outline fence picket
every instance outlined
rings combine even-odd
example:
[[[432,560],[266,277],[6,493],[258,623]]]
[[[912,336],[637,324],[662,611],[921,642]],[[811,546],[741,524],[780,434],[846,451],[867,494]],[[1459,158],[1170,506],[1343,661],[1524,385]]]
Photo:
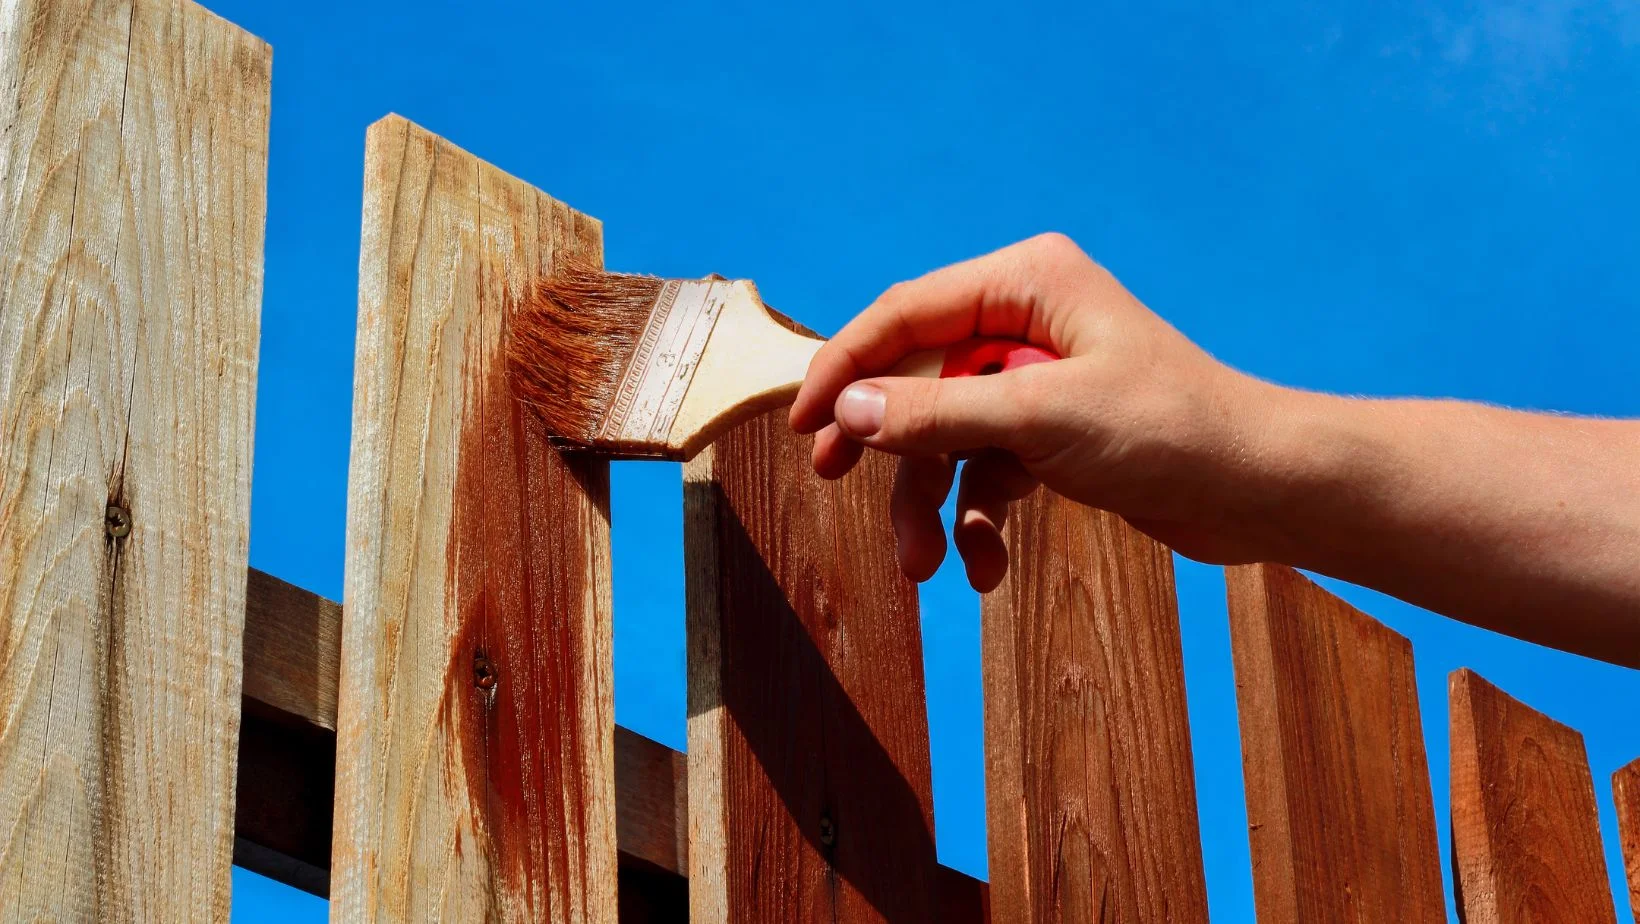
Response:
[[[549,447],[537,418],[511,397],[500,352],[506,313],[531,279],[570,254],[595,262],[601,254],[599,225],[401,118],[388,117],[369,129],[349,509],[332,876],[332,920],[613,921],[616,897],[607,463],[587,457],[565,458]]]
[[[0,905],[7,920],[224,920],[228,912],[255,384],[261,301],[270,67],[268,45],[186,0],[16,0],[0,5],[0,308],[0,713]]]
[[[873,452],[841,483],[822,482],[809,471],[809,439],[793,436],[781,411],[738,427],[686,467],[686,547],[689,635],[689,861],[693,922],[820,920],[917,922],[935,920],[936,861],[932,832],[930,765],[916,590],[898,571],[885,515],[893,463]]]
[[[1619,838],[1628,887],[1631,911],[1635,918],[1636,924],[1640,924],[1640,758],[1614,772],[1612,780],[1617,812]]]
[[[1460,912],[1466,921],[1505,924],[1615,924],[1615,908],[1602,852],[1591,772],[1581,734],[1522,704],[1468,669],[1460,669],[1449,676],[1453,870]]]
[[[1631,910],[1636,920],[1636,924],[1640,924],[1640,758],[1613,773],[1613,785],[1618,817],[1619,835],[1629,891]]]
[[[809,447],[775,411],[738,428],[685,468],[690,750],[686,756],[613,726],[607,463],[551,449],[539,421],[512,397],[501,358],[509,313],[530,281],[565,259],[601,260],[600,225],[396,115],[368,130],[346,570],[348,609],[247,568],[251,442],[260,315],[271,55],[267,45],[186,0],[4,0],[0,7],[0,329],[0,917],[34,920],[226,920],[230,858],[319,895],[334,887],[333,921],[667,921],[785,921],[1206,921],[1206,905],[1170,553],[1113,517],[1041,492],[1017,507],[1007,529],[1015,570],[983,604],[991,887],[936,863],[917,591],[898,571],[884,517],[893,463],[873,452],[840,483],[808,474]],[[1318,920],[1444,921],[1433,813],[1409,643],[1287,568],[1260,564],[1227,573],[1257,904],[1261,924]],[[1451,675],[1453,866],[1466,921],[1616,923],[1583,738],[1464,669]],[[1612,775],[1630,899],[1640,924],[1640,759]]]
[[[1331,920],[1445,922],[1432,794],[1421,728],[1411,646],[1407,640],[1284,566],[1256,565],[1226,569],[1256,904],[1261,924]]]
[[[1207,910],[1184,690],[1180,633],[1170,553],[1117,518],[1040,490],[1010,511],[1007,544],[1016,552],[1008,578],[983,603],[987,782],[986,786],[994,922],[1105,921],[1205,922]]]

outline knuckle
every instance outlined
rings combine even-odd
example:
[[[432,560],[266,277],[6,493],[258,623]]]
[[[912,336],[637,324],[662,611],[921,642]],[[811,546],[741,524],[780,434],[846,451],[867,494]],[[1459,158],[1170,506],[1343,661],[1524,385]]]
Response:
[[[1024,271],[1037,280],[1042,287],[1059,291],[1073,291],[1085,286],[1091,280],[1087,273],[1099,271],[1099,266],[1068,236],[1059,232],[1046,232],[1030,239],[1024,251],[1025,263]]]
[[[1009,418],[1014,422],[1014,436],[1027,442],[1042,439],[1050,429],[1062,424],[1069,416],[1067,409],[1061,407],[1069,390],[1058,371],[1044,366],[1029,366],[1017,371],[1007,393]]]
[[[904,334],[907,328],[911,326],[911,318],[914,313],[917,289],[912,281],[902,281],[892,285],[881,294],[873,307],[883,331]]]
[[[1033,249],[1053,257],[1062,257],[1072,255],[1081,255],[1082,251],[1072,238],[1060,231],[1040,233],[1031,239]]]
[[[908,464],[907,460],[902,458],[898,462],[890,496],[890,510],[896,517],[913,512],[917,504],[916,492],[918,488],[918,481]]]
[[[890,308],[904,305],[909,299],[911,285],[910,281],[899,281],[889,286],[877,299],[878,304]]]
[[[1039,426],[1045,415],[1044,404],[1054,398],[1053,391],[1040,375],[1020,375],[1017,385],[1008,391],[1009,414],[1019,431],[1032,432]],[[1029,372],[1028,368],[1020,372]]]
[[[914,386],[907,389],[903,402],[903,410],[899,420],[898,435],[903,440],[914,443],[924,442],[937,435],[940,429],[940,420],[937,381],[918,381]]]
[[[949,490],[949,478],[942,478],[938,466],[942,464],[923,457],[912,457],[899,459],[891,500],[892,509],[905,514],[916,514],[931,508],[939,508]]]

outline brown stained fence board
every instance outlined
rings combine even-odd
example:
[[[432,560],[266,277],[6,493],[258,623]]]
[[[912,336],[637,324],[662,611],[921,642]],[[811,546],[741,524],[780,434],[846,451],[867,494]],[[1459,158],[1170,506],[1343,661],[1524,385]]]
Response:
[[[941,865],[936,872],[936,888],[937,896],[934,919],[942,924],[988,924],[992,919],[989,884]]]
[[[321,897],[328,897],[334,796],[336,695],[341,648],[342,606],[252,567],[248,572],[244,637],[244,668],[235,809],[234,864]]]
[[[245,624],[244,722],[240,739],[239,781],[235,823],[234,863],[316,895],[328,896],[331,852],[332,788],[336,761],[333,705],[312,690],[335,689],[336,658],[321,653],[340,641],[342,606],[254,569],[249,574]],[[687,921],[688,788],[686,755],[618,726],[613,737],[619,858],[620,922]],[[987,884],[942,866],[936,871],[938,921],[954,924],[984,924],[987,919]]]
[[[241,737],[235,863],[318,895],[328,895],[332,789],[335,767],[334,704],[312,690],[334,689],[342,619],[342,606],[254,569],[249,574],[246,620],[244,727]],[[656,908],[685,911],[682,886],[687,854],[687,769],[684,754],[618,726],[614,731],[614,765],[623,906],[644,907],[645,895]],[[972,880],[951,872],[959,896]],[[633,888],[645,894],[628,898]]]
[[[629,858],[669,872],[681,873],[687,870],[688,832],[687,799],[687,762],[685,756],[659,743],[622,728],[616,728],[615,774],[618,808],[617,837],[624,863]]]
[[[988,819],[994,919],[999,922],[1207,921],[1207,910],[1184,689],[1180,633],[1170,553],[1110,514],[1094,511],[1043,490],[1014,506],[1006,530],[1014,561],[1007,580],[983,601]]]
[[[1452,845],[1459,914],[1469,924],[1551,924],[1615,924],[1616,913],[1602,850],[1592,778],[1582,735],[1521,703],[1466,668],[1450,675]]]
[[[688,578],[690,895],[694,922],[788,921],[935,921],[936,862],[932,832],[930,768],[916,590],[898,571],[885,510],[892,477],[892,460],[870,453],[856,472],[837,484],[816,479],[808,465],[811,440],[794,436],[778,411],[734,430],[686,468],[685,552]]]
[[[1411,647],[1405,638],[1326,592],[1291,569],[1269,564],[1226,569],[1256,903],[1261,924],[1331,920],[1437,922],[1446,920],[1432,795],[1422,735]]]
[[[236,786],[233,863],[316,895],[328,896],[336,757],[334,732],[321,726],[309,724],[248,696],[243,701],[243,716],[238,745],[238,777]]]
[[[1640,758],[1613,773],[1613,786],[1616,803],[1620,842],[1625,865],[1631,908],[1636,920],[1636,924],[1640,924]]]
[[[248,573],[244,643],[244,696],[331,730],[335,730],[337,685],[341,652],[341,605],[253,568]]]
[[[618,924],[687,924],[689,917],[687,880],[680,874],[661,870],[640,862],[632,862],[626,854],[622,854],[618,871],[619,889]]]
[[[588,457],[566,458],[549,447],[537,419],[511,397],[500,352],[507,314],[530,281],[567,256],[597,262],[601,253],[599,225],[401,118],[388,117],[368,131],[346,573],[347,600],[339,694],[332,914],[337,921],[446,919],[559,921],[612,920],[616,910],[616,859],[611,696],[607,463]]]
[[[248,573],[244,634],[243,719],[240,732],[235,823],[234,864],[319,896],[328,896],[334,797],[336,696],[341,648],[342,606],[253,568]]]
[[[228,914],[254,400],[261,293],[270,67],[269,46],[191,3],[177,0],[16,0],[0,10],[0,286],[0,712],[0,920],[212,920]],[[104,530],[109,503],[123,507],[117,537]]]

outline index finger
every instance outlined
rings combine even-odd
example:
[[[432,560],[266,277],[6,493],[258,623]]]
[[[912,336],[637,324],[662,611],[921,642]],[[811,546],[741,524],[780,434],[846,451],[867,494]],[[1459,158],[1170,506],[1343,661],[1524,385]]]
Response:
[[[1046,343],[1032,286],[1022,258],[1025,241],[970,260],[948,266],[890,288],[819,350],[811,362],[790,412],[790,425],[800,433],[812,433],[831,423],[834,403],[840,391],[852,382],[889,371],[901,359],[913,352],[941,347],[976,336],[1004,337],[1032,342]]]

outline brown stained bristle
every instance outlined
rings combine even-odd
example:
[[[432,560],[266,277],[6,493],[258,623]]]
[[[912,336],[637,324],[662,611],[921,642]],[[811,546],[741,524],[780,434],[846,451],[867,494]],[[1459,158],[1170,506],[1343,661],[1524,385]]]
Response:
[[[590,446],[610,408],[621,377],[659,297],[664,281],[658,277],[610,273],[583,265],[570,264],[535,283],[511,319],[508,353],[515,395],[538,410],[550,436]]]

